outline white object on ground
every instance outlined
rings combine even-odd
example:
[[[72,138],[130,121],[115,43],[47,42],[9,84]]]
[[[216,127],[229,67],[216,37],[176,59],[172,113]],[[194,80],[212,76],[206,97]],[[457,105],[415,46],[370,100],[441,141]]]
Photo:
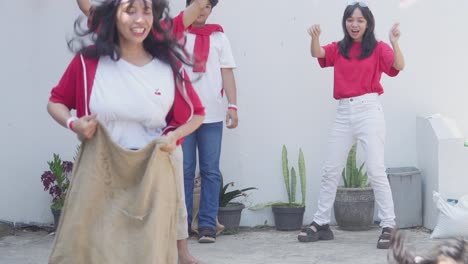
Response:
[[[433,199],[436,205],[439,210],[439,215],[437,223],[431,235],[431,238],[446,238],[461,237],[468,238],[468,195],[465,195],[460,198],[456,204],[452,204],[442,197],[439,193],[434,191],[433,195]]]

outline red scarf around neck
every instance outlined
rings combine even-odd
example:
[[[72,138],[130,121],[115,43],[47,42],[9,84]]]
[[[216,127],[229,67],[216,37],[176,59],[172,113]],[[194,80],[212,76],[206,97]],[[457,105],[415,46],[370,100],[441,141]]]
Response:
[[[194,63],[193,72],[206,72],[206,63],[208,58],[210,47],[210,35],[215,32],[224,32],[222,27],[217,24],[206,24],[205,26],[198,28],[193,26],[189,28],[189,32],[196,35],[194,48],[193,55],[194,59]]]

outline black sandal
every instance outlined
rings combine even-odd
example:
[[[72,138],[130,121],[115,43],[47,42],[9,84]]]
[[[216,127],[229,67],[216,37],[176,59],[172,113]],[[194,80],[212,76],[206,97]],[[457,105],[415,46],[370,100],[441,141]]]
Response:
[[[216,232],[214,228],[206,227],[199,227],[198,230],[198,242],[201,243],[214,243],[216,240]]]
[[[384,227],[382,230],[382,232],[378,239],[377,246],[378,249],[387,249],[390,247],[390,243],[392,234],[394,231],[394,229],[389,227]]]
[[[298,240],[301,242],[315,242],[319,240],[333,240],[334,238],[333,232],[330,229],[328,224],[324,225],[319,225],[315,222],[312,222],[310,226],[302,229],[301,232],[306,234],[305,235],[301,234],[298,235]],[[311,227],[315,227],[315,230]]]

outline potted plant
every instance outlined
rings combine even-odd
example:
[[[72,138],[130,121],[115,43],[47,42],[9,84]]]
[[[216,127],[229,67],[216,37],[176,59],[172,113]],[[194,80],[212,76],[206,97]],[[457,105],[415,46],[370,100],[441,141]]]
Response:
[[[284,231],[298,230],[302,227],[305,208],[306,186],[306,173],[304,156],[301,148],[299,152],[298,164],[302,198],[301,203],[296,202],[296,194],[297,178],[296,171],[294,167],[289,168],[287,149],[285,145],[282,146],[282,167],[283,177],[288,198],[288,202],[274,202],[257,205],[249,209],[257,210],[271,205],[274,216],[276,229]]]
[[[44,172],[41,177],[41,180],[43,184],[45,192],[47,190],[52,197],[51,211],[54,217],[54,227],[57,227],[62,207],[63,207],[65,198],[70,184],[69,177],[72,171],[73,165],[72,161],[62,161],[59,155],[54,153],[53,156],[53,160],[47,162],[49,166],[49,170]]]
[[[363,173],[364,163],[357,167],[356,155],[357,149],[357,144],[354,144],[349,152],[347,160],[346,166],[343,170],[342,175],[344,186],[338,188],[334,205],[335,218],[339,227],[344,230],[366,230],[371,228],[373,222],[374,208],[374,199],[375,201],[373,190],[367,183],[368,176],[367,172]]]
[[[244,196],[247,196],[246,191],[252,190],[258,188],[252,187],[228,191],[228,188],[234,186],[234,182],[230,182],[224,185],[223,178],[221,176],[221,186],[219,196],[219,200],[218,221],[224,226],[226,231],[236,231],[239,227],[241,216],[242,211],[245,207],[244,203],[236,202],[231,202],[236,198]]]

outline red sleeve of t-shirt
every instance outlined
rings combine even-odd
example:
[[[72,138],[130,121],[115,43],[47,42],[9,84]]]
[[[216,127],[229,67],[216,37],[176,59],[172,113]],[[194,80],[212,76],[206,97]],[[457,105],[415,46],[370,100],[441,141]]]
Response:
[[[182,39],[185,35],[185,30],[186,30],[184,25],[183,20],[184,11],[181,11],[177,16],[173,18],[173,26],[172,31],[176,39],[177,40],[178,40]]]
[[[178,41],[184,38],[185,36],[185,29],[186,31],[183,21],[184,10],[177,15],[177,16],[172,19],[172,33],[176,40]],[[160,22],[163,29],[167,29],[169,26],[167,21],[163,20]],[[158,33],[154,30],[153,29],[153,34],[155,34],[157,38],[158,37]]]
[[[79,55],[76,55],[73,59],[62,76],[59,82],[51,91],[51,95],[49,99],[52,102],[56,103],[60,103],[64,105],[70,109],[76,109],[75,102],[76,102],[75,97],[76,97],[75,90],[77,73],[81,72],[81,63]]]
[[[379,64],[380,70],[385,73],[389,76],[393,77],[397,75],[398,75],[399,71],[393,67],[394,61],[394,53],[391,47],[387,44],[383,42],[380,42],[379,45],[380,45]]]
[[[321,47],[325,50],[325,57],[323,58],[318,58],[318,60],[320,67],[324,68],[325,67],[330,67],[334,66],[336,57],[337,57],[338,51],[338,44],[335,42],[333,42],[329,44]]]

